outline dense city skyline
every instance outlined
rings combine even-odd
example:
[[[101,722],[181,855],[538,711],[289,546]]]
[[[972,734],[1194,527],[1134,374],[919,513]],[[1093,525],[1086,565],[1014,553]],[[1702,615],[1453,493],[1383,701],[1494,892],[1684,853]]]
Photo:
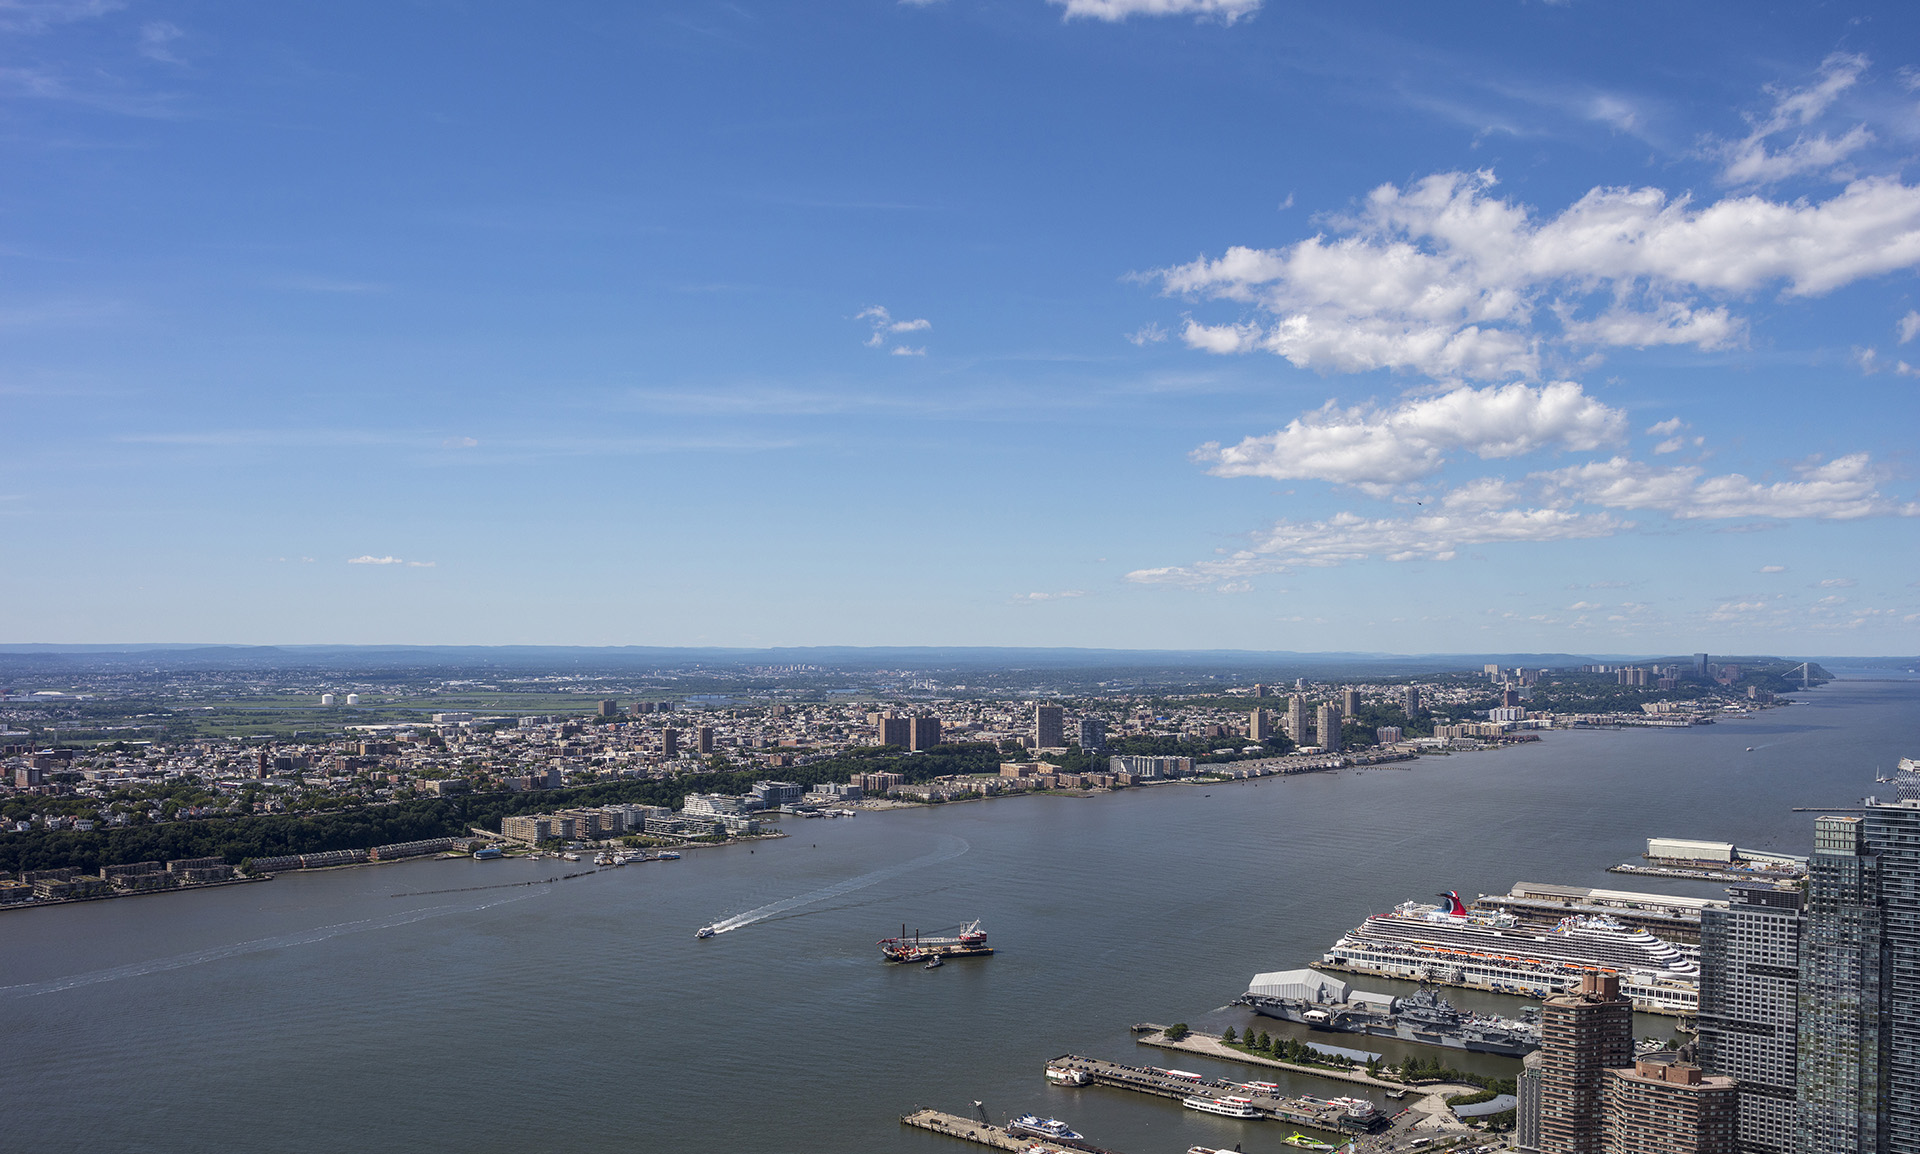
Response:
[[[1010,645],[1375,652],[1898,654],[1920,648],[1920,593],[1907,570],[1920,506],[1908,448],[1920,353],[1915,16],[1907,6],[1655,9],[1507,2],[1364,13],[1236,0],[1023,0],[470,12],[370,5],[240,10],[50,0],[0,7],[7,122],[0,396],[14,446],[0,470],[0,516],[21,546],[0,641],[670,645]]]

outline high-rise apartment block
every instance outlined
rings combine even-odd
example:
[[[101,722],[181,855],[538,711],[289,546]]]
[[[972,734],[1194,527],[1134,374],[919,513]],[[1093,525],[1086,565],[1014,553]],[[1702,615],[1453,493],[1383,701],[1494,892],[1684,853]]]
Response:
[[[941,743],[941,723],[938,718],[930,716],[917,716],[910,719],[907,746],[911,751],[923,751],[931,749]]]
[[[1254,687],[1254,696],[1257,698],[1266,698],[1270,696],[1270,687],[1264,684],[1256,684]]]
[[[713,728],[708,726],[703,726],[697,730],[697,746],[700,754],[712,754],[715,750],[715,732]]]
[[[1036,705],[1034,721],[1034,743],[1036,748],[1055,748],[1064,746],[1064,707],[1052,705]]]
[[[1320,747],[1328,751],[1339,751],[1342,747],[1342,711],[1338,704],[1331,702],[1325,702],[1318,707],[1316,722],[1317,740]]]
[[[1539,1069],[1539,1122],[1538,1149],[1545,1154],[1602,1154],[1603,1114],[1602,1090],[1606,1071],[1633,1065],[1632,1001],[1620,993],[1618,976],[1607,972],[1584,975],[1579,990],[1549,997],[1543,1002],[1541,1061]]]
[[[1881,1019],[1885,1023],[1887,1064],[1882,1072],[1885,1125],[1882,1132],[1883,1150],[1920,1151],[1920,800],[1869,805],[1864,813],[1867,847],[1880,858],[1882,932],[1881,953],[1886,968],[1881,976]]]
[[[1809,886],[1804,916],[1798,986],[1798,1024],[1801,1041],[1797,1066],[1795,1127],[1799,1154],[1867,1154],[1882,1149],[1879,1132],[1884,1084],[1885,1026],[1882,1020],[1882,919],[1879,907],[1880,861],[1866,843],[1864,817],[1823,815],[1816,820],[1814,852],[1809,859]]]
[[[1247,736],[1250,741],[1263,742],[1271,738],[1271,725],[1269,715],[1265,709],[1253,709],[1250,714],[1248,723]]]
[[[1082,749],[1088,751],[1095,751],[1104,749],[1106,745],[1106,724],[1104,720],[1096,717],[1082,717],[1079,722],[1079,744]]]
[[[1604,1074],[1601,1148],[1607,1154],[1737,1154],[1736,1128],[1738,1088],[1732,1077],[1706,1075],[1697,1065],[1679,1061],[1673,1053],[1651,1054],[1624,1068],[1609,1068]]]
[[[1523,1057],[1523,1066],[1516,1078],[1515,1150],[1525,1154],[1537,1154],[1540,1149],[1542,1054],[1537,1049]]]
[[[909,720],[894,712],[869,714],[869,722],[875,726],[875,740],[877,745],[893,745],[905,748],[909,745],[911,737]]]
[[[1304,695],[1296,693],[1289,699],[1286,726],[1287,735],[1297,745],[1308,745],[1308,720],[1307,703]]]
[[[1786,1154],[1794,1148],[1799,968],[1803,893],[1752,882],[1731,886],[1727,907],[1709,906],[1702,910],[1700,1002],[1698,1037],[1701,1066],[1713,1074],[1733,1077],[1739,1084],[1737,1139],[1742,1154]]]
[[[1403,691],[1403,709],[1409,718],[1415,717],[1421,709],[1421,696],[1419,688],[1415,686],[1406,686]]]
[[[598,716],[605,718],[616,717],[620,715],[620,708],[617,700],[609,699],[598,701]]]
[[[1824,816],[1817,818],[1801,938],[1798,997],[1799,1034],[1795,1123],[1800,1154],[1836,1154],[1920,1150],[1920,799],[1885,803],[1869,798],[1861,816]]]
[[[666,757],[676,757],[679,753],[679,732],[674,729],[665,729],[663,733],[663,751]]]
[[[1361,708],[1361,690],[1349,688],[1343,691],[1341,704],[1344,714],[1349,717],[1357,715]]]

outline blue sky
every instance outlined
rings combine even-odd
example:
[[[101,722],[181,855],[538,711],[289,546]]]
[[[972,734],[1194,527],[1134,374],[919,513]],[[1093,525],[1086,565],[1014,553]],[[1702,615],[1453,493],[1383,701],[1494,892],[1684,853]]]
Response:
[[[1911,5],[1291,4],[1257,0],[983,0],[650,4],[269,4],[0,0],[0,533],[0,640],[633,644],[968,644],[1448,651],[1904,653],[1920,650],[1915,429],[1920,426],[1920,16]]]

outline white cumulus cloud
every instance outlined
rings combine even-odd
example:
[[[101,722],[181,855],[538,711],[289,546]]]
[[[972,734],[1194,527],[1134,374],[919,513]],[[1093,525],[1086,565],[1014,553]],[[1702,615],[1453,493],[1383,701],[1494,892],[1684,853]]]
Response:
[[[1364,406],[1340,409],[1332,402],[1293,421],[1275,433],[1247,438],[1234,446],[1206,445],[1195,452],[1219,476],[1260,476],[1278,479],[1317,479],[1364,487],[1392,486],[1429,476],[1441,470],[1449,452],[1462,451],[1487,459],[1514,457],[1545,448],[1589,450],[1620,440],[1625,430],[1625,415],[1591,397],[1575,382],[1557,382],[1541,387],[1517,384],[1479,388],[1464,386],[1436,395],[1403,400],[1391,408]]]
[[[392,556],[375,556],[370,554],[348,559],[347,564],[378,565],[397,565],[404,564],[403,559]]]
[[[1625,510],[1661,510],[1678,519],[1717,519],[1750,518],[1848,520],[1877,516],[1920,516],[1920,503],[1887,498],[1880,491],[1884,471],[1873,464],[1867,453],[1854,453],[1823,463],[1810,463],[1795,468],[1796,480],[1763,483],[1738,473],[1708,476],[1696,466],[1655,466],[1623,457],[1588,463],[1534,476],[1563,500]]]
[[[932,326],[930,320],[922,318],[895,320],[885,306],[873,305],[856,313],[854,319],[868,322],[870,330],[868,338],[864,343],[869,348],[885,348],[891,337],[900,334],[930,330]],[[892,355],[901,356],[924,355],[925,348],[915,349],[902,345],[897,345],[890,350]]]
[[[1743,341],[1746,324],[1720,299],[1775,288],[1787,297],[1819,295],[1869,277],[1920,265],[1920,188],[1886,177],[1862,177],[1824,201],[1777,201],[1752,193],[1701,206],[1656,188],[1596,188],[1551,217],[1495,195],[1491,171],[1438,173],[1404,188],[1389,184],[1373,190],[1356,216],[1337,222],[1333,230],[1275,250],[1241,246],[1152,274],[1168,294],[1240,302],[1263,314],[1220,324],[1190,318],[1182,335],[1191,347],[1220,354],[1266,351],[1319,371],[1415,370],[1440,379],[1526,377],[1539,375],[1545,346],[1613,347],[1686,344],[1713,350]]]
[[[1064,7],[1064,19],[1086,18],[1110,22],[1120,22],[1134,16],[1189,16],[1229,24],[1255,13],[1261,7],[1261,0],[1049,0],[1049,2]]]

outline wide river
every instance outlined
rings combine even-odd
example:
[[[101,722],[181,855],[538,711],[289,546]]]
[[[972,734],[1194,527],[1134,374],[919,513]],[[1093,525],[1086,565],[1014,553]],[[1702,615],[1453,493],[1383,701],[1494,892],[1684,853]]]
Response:
[[[1555,733],[1531,747],[1256,783],[1160,787],[1091,798],[1035,797],[862,815],[855,820],[786,821],[790,837],[749,849],[732,846],[537,887],[503,885],[583,868],[559,862],[431,861],[325,872],[203,892],[0,914],[0,1150],[143,1152],[905,1151],[954,1154],[976,1148],[901,1127],[898,1116],[917,1106],[1060,1115],[1100,1144],[1132,1154],[1179,1154],[1195,1143],[1279,1152],[1290,1127],[1197,1115],[1161,1098],[1044,1084],[1044,1060],[1068,1052],[1226,1073],[1247,1067],[1136,1047],[1127,1026],[1139,1020],[1239,1023],[1224,1007],[1257,971],[1305,966],[1367,914],[1440,891],[1501,892],[1521,880],[1717,895],[1717,887],[1623,878],[1604,868],[1637,857],[1649,835],[1689,836],[1805,853],[1813,817],[1790,807],[1857,804],[1900,757],[1920,755],[1920,681],[1834,682],[1794,706],[1694,730]],[[941,928],[979,917],[1001,952],[934,971],[881,965],[874,942],[902,927]],[[697,927],[741,914],[737,929],[696,942]],[[1294,1092],[1347,1093],[1341,1084],[1301,1076]],[[1518,1002],[1462,992],[1456,1002],[1512,1009]]]

